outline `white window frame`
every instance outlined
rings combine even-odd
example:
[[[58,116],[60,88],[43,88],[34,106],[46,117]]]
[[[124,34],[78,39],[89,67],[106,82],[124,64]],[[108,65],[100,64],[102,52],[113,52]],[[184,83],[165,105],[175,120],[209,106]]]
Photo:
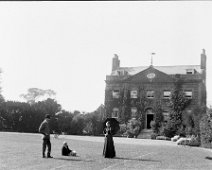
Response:
[[[138,98],[138,91],[136,90],[131,90],[130,93],[130,98]]]
[[[191,99],[193,98],[193,94],[192,90],[185,90],[184,93],[186,98]]]
[[[118,118],[119,116],[119,108],[115,107],[114,109],[113,107],[112,117],[114,118]]]
[[[194,74],[194,69],[186,69],[186,74]]]
[[[165,111],[161,114],[163,114],[164,120],[165,121],[167,121],[168,120],[170,115],[169,112]]]
[[[153,99],[155,96],[155,91],[151,90],[147,90],[149,91],[146,91],[146,97],[149,99]],[[150,92],[152,95],[149,95]]]
[[[164,90],[163,93],[163,98],[168,99],[172,98],[171,97],[171,91],[169,90]],[[168,93],[168,94],[167,95],[167,93]]]

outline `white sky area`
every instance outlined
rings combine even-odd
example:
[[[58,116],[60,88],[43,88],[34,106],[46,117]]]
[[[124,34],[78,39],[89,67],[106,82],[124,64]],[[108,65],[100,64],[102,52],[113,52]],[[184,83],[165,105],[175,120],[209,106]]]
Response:
[[[104,104],[105,86],[106,75],[111,73],[113,54],[118,54],[122,67],[146,66],[150,65],[152,51],[156,53],[153,60],[153,64],[158,66],[167,65],[200,65],[200,57],[203,47],[206,51],[207,59],[207,100],[212,103],[212,18],[212,3],[205,1],[173,1],[169,2],[165,1],[137,1],[98,1],[89,2],[84,1],[51,2],[0,2],[0,68],[2,69],[1,80],[2,94],[6,100],[23,101],[19,96],[23,93],[26,93],[28,88],[53,89],[56,93],[56,99],[63,109],[70,111],[77,110],[89,112],[95,110],[100,104]]]

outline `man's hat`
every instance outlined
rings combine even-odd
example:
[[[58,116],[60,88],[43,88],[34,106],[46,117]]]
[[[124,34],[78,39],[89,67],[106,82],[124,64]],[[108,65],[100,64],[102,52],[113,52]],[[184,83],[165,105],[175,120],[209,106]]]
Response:
[[[46,114],[45,117],[46,118],[50,119],[51,116],[48,114]]]

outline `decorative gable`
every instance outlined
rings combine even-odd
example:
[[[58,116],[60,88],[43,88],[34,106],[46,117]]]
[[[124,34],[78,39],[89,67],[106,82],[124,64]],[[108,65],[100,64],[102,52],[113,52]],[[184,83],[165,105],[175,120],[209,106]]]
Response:
[[[174,79],[170,76],[165,73],[160,71],[156,69],[152,66],[151,66],[146,69],[142,71],[127,79],[127,81],[134,82],[141,82],[145,83],[146,81],[146,83],[153,82],[174,82]]]

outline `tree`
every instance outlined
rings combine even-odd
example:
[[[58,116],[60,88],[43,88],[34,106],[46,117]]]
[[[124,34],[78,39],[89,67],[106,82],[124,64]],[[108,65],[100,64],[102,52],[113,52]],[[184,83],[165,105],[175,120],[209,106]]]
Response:
[[[148,102],[148,99],[146,97],[146,92],[144,87],[142,86],[140,86],[139,89],[139,93],[140,95],[137,102],[136,101],[136,105],[138,109],[139,115],[139,119],[141,123],[141,129],[142,129],[144,128],[145,116],[144,117],[145,113],[145,109]]]
[[[200,121],[200,128],[201,144],[202,146],[208,148],[212,148],[212,109],[210,109],[212,108],[208,109],[207,114],[202,113],[204,114],[203,115]]]
[[[88,113],[84,115],[84,118],[85,126],[83,130],[84,134],[93,135],[99,135],[103,133],[103,125],[105,112],[105,108],[104,105],[100,105],[94,112]]]
[[[157,102],[156,100],[154,111],[155,109],[155,120],[151,123],[151,127],[152,127],[154,133],[158,134],[160,130],[161,124],[161,123],[163,120],[163,116],[162,112],[163,113],[161,101],[159,99]]]
[[[121,106],[123,118],[124,123],[127,124],[128,120],[129,120],[131,116],[130,112],[131,114],[130,107],[130,92],[127,88],[127,90],[123,89],[121,95]],[[125,92],[126,90],[126,94],[124,94]]]
[[[170,128],[171,128],[173,132],[176,132],[182,128],[182,118],[183,112],[185,109],[190,103],[190,99],[187,99],[184,94],[182,90],[181,83],[179,80],[177,81],[176,82],[175,87],[171,96],[171,98],[169,103],[170,109],[171,107],[170,119],[168,123]]]
[[[49,89],[48,90],[44,90],[37,88],[29,88],[26,94],[21,94],[20,97],[24,98],[28,103],[33,104],[40,98],[42,97],[46,97],[49,98],[56,95],[56,94],[53,90]]]
[[[27,132],[32,129],[28,127],[32,124],[32,122],[35,120],[30,120],[31,110],[29,104],[20,102],[8,101],[3,103],[2,103],[0,107],[1,126],[1,130],[17,131],[22,132]]]
[[[62,110],[61,112],[63,112],[57,116],[58,130],[58,132],[62,132],[68,134],[72,134],[73,129],[71,127],[71,123],[74,115],[70,112]]]
[[[72,135],[81,135],[83,134],[83,130],[85,126],[85,123],[84,118],[82,114],[78,114],[74,116],[71,122]]]
[[[50,122],[51,125],[53,129],[57,129],[57,124],[54,120],[54,114],[60,110],[61,110],[61,107],[55,100],[51,99],[47,99],[47,100],[40,102],[35,103],[34,105],[30,105],[29,103],[22,102],[8,101],[1,103],[0,104],[0,130],[12,131],[25,132],[38,132],[38,128],[40,124],[43,120],[45,116],[45,114],[49,114],[52,115],[52,122]]]
[[[4,98],[1,93],[1,86],[0,88],[0,103],[4,102]],[[2,73],[0,68],[0,75]]]

